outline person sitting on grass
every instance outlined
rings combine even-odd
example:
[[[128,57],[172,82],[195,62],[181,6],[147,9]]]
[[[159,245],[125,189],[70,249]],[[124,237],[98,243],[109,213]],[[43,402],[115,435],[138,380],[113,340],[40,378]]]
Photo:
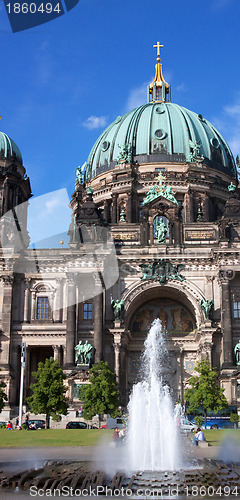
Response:
[[[11,421],[8,421],[7,426],[7,428],[6,426],[7,430],[12,430],[12,425]]]
[[[199,428],[201,427],[198,427],[196,433],[194,437],[194,445],[197,446],[198,446],[198,441],[202,441],[201,442],[205,441],[205,437],[203,431]]]

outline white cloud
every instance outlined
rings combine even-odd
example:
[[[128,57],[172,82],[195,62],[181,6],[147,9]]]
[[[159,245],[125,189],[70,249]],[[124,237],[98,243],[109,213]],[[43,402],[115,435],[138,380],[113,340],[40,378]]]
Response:
[[[232,0],[214,0],[213,7],[213,8],[218,9],[224,8],[226,6],[231,4],[232,2]]]
[[[146,103],[147,99],[147,89],[148,83],[144,82],[143,84],[138,87],[135,88],[130,91],[129,96],[127,102],[127,111],[129,111],[141,105]]]
[[[30,201],[28,211],[28,229],[32,243],[52,236],[64,232],[68,230],[71,218],[71,212],[68,207],[69,199],[66,189],[62,189],[31,199]]]
[[[187,88],[186,86],[183,82],[176,87],[176,91],[181,92],[186,92]]]
[[[98,128],[105,127],[107,123],[107,117],[105,116],[99,116],[99,117],[92,115],[93,116],[89,116],[86,121],[82,123],[83,126],[90,130],[92,130]]]

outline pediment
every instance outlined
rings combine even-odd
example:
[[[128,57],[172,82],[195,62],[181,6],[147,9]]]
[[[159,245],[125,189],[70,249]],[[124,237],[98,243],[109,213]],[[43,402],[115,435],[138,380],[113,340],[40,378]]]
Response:
[[[170,200],[169,200],[161,195],[158,196],[145,205],[143,206],[142,210],[157,209],[166,208],[164,209],[174,208],[174,209],[178,207],[178,205],[174,202]]]

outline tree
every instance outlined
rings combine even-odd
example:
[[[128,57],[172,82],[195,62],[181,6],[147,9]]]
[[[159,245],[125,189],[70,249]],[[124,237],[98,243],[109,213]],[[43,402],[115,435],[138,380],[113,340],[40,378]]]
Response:
[[[189,402],[189,406],[186,413],[191,413],[198,410],[199,406],[203,407],[205,428],[206,430],[206,424],[207,410],[211,410],[217,413],[220,410],[229,406],[225,396],[224,395],[224,389],[218,387],[216,383],[218,375],[215,369],[211,369],[209,361],[205,359],[199,362],[198,362],[195,369],[200,375],[191,377],[189,383],[191,387],[185,391],[184,397],[187,402]]]
[[[4,406],[4,401],[7,401],[7,396],[4,391],[4,389],[6,386],[6,384],[2,381],[0,381],[0,412],[1,412]]]
[[[27,398],[27,402],[32,412],[36,414],[41,413],[46,414],[46,428],[49,428],[50,415],[54,420],[59,421],[61,418],[60,414],[67,415],[68,401],[65,395],[67,388],[65,387],[63,382],[66,377],[63,372],[59,364],[58,360],[54,361],[52,357],[51,359],[46,359],[45,363],[41,362],[39,363],[37,372],[33,372],[33,375],[36,380],[30,387],[33,392],[31,396]]]
[[[236,413],[231,413],[230,416],[230,421],[234,423],[234,427],[237,428],[237,425],[239,421],[239,415]]]
[[[89,372],[90,374],[90,383],[81,389],[80,394],[80,399],[83,403],[83,417],[86,419],[91,419],[94,415],[98,414],[100,415],[106,413],[113,417],[120,415],[118,408],[120,403],[119,398],[119,394],[117,390],[116,378],[114,372],[109,367],[107,362],[100,361],[100,362],[92,367]]]

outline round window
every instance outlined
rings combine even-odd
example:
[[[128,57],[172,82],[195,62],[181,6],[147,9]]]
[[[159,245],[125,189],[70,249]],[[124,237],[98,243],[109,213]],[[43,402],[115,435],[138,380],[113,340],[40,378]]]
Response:
[[[157,112],[155,113],[162,114],[165,112],[165,109],[162,108],[164,107],[158,106],[155,111]]]
[[[214,148],[218,148],[219,147],[219,143],[218,139],[214,138],[211,138],[210,140],[211,144]]]
[[[102,151],[106,151],[109,147],[110,145],[109,141],[104,141],[102,144]]]
[[[159,139],[160,140],[164,139],[166,137],[166,133],[165,131],[161,129],[157,129],[155,132],[155,137]]]

